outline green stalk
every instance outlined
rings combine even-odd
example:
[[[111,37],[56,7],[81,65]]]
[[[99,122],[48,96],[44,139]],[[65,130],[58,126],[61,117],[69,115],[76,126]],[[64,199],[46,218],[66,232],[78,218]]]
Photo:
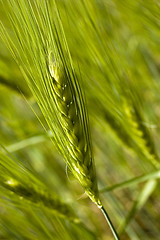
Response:
[[[135,185],[148,180],[156,179],[160,178],[160,170],[152,172],[151,173],[139,176],[128,180],[117,184],[111,185],[113,186],[106,187],[100,190],[99,192],[101,193],[105,192],[109,192],[113,190],[126,188],[127,187],[131,187],[129,186]]]
[[[109,217],[104,207],[103,206],[100,208],[109,226],[112,232],[115,239],[118,240],[120,239],[112,223],[112,222]]]
[[[7,151],[11,152],[15,152],[30,146],[41,143],[49,139],[49,137],[53,136],[48,132],[48,135],[40,135],[31,137],[20,141],[8,146],[6,146]]]

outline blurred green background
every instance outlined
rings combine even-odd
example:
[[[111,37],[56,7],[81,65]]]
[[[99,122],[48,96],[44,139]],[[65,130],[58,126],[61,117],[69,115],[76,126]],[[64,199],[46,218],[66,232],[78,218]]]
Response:
[[[160,114],[160,6],[159,1],[126,0],[122,1],[110,0],[81,1],[67,0],[59,0],[57,4],[64,30],[76,73],[81,82],[82,88],[85,94],[87,103],[98,183],[100,190],[142,175],[144,177],[130,183],[126,186],[102,191],[101,196],[104,205],[117,230],[121,233],[121,239],[146,240],[160,240],[160,213],[159,170]],[[84,195],[83,190],[79,184],[73,177],[42,126],[43,124],[52,138],[44,118],[9,50],[1,39],[0,46],[0,142],[8,151],[11,155],[19,160],[21,164],[52,191],[59,195],[63,201],[70,204],[83,224],[74,223],[60,217],[41,207],[36,207],[16,199],[17,205],[13,202],[13,195],[2,185],[0,195],[0,239],[98,239],[107,240],[113,238],[101,213],[91,201]],[[12,30],[3,8],[0,7],[0,19],[12,36]]]

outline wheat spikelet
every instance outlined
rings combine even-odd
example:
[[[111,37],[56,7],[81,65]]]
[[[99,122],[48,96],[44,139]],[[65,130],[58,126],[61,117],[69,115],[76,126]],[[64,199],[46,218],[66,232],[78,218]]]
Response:
[[[81,119],[80,108],[82,107],[77,101],[75,89],[72,83],[68,77],[67,74],[62,66],[54,61],[52,53],[50,53],[49,60],[49,70],[52,78],[52,82],[53,92],[58,112],[58,118],[66,139],[67,139],[66,143],[66,147],[69,152],[69,158],[66,160],[73,173],[76,178],[78,179],[88,195],[92,200],[94,202],[100,207],[101,205],[98,194],[97,183],[96,175],[92,158],[91,150],[86,138],[85,129],[83,125],[83,120]]]

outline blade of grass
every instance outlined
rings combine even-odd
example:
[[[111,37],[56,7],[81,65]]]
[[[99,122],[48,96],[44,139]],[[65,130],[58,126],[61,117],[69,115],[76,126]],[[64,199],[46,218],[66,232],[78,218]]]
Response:
[[[142,175],[128,180],[123,182],[121,182],[117,184],[115,184],[105,188],[99,190],[100,193],[113,191],[114,190],[121,189],[133,186],[146,181],[148,180],[159,179],[160,177],[160,171],[153,171],[155,172],[150,172],[152,173]]]
[[[33,145],[47,141],[51,136],[52,138],[52,134],[49,132],[48,131],[48,135],[40,135],[28,138],[15,143],[5,147],[6,148],[8,152],[15,152],[17,151]]]
[[[149,180],[145,185],[141,192],[139,194],[135,202],[134,202],[132,207],[128,213],[125,219],[122,223],[120,227],[119,228],[119,235],[123,235],[122,234],[125,230],[125,229],[130,222],[134,217],[137,212],[141,210],[142,206],[143,208],[146,202],[149,198],[155,189],[157,185],[157,181],[155,180]]]

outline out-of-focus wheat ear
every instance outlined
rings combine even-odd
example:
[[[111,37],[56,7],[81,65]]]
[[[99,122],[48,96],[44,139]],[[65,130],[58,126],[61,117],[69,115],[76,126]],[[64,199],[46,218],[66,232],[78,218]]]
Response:
[[[10,195],[17,204],[23,201],[24,205],[27,204],[33,205],[39,207],[44,207],[55,214],[61,217],[66,218],[72,221],[77,222],[79,221],[74,212],[69,205],[61,201],[58,196],[51,191],[42,184],[28,169],[24,168],[21,164],[17,159],[13,159],[4,152],[0,151],[0,182],[1,192],[5,194],[10,200]]]
[[[100,200],[98,194],[97,182],[95,169],[89,140],[89,136],[87,136],[89,130],[88,129],[85,109],[84,107],[85,103],[83,101],[79,92],[79,87],[75,90],[75,86],[71,81],[75,80],[76,86],[78,84],[76,79],[70,80],[70,79],[61,63],[54,60],[54,56],[52,52],[49,55],[49,69],[52,80],[51,85],[54,91],[52,91],[56,106],[58,119],[65,138],[66,139],[65,143],[69,154],[66,160],[75,177],[76,177],[84,188],[88,196],[99,206],[101,206]],[[79,94],[77,97],[77,93]],[[84,114],[84,116],[81,115]]]
[[[143,116],[142,118],[141,113],[138,107],[133,103],[130,105],[128,104],[126,100],[124,102],[124,107],[125,113],[127,117],[126,121],[128,122],[128,126],[130,126],[129,130],[133,140],[135,143],[140,152],[152,163],[158,168],[159,168],[160,164],[158,155],[157,155],[153,140],[150,134],[149,130],[144,123]]]
[[[115,135],[120,141],[123,145],[133,151],[138,155],[140,154],[143,156],[153,164],[157,168],[159,167],[160,161],[159,163],[159,158],[156,151],[152,137],[148,128],[145,124],[143,118],[140,113],[138,109],[136,107],[130,106],[125,104],[124,109],[126,117],[125,118],[125,125],[122,120],[118,121],[115,116],[112,115],[108,110],[104,108],[103,113],[104,118]]]

